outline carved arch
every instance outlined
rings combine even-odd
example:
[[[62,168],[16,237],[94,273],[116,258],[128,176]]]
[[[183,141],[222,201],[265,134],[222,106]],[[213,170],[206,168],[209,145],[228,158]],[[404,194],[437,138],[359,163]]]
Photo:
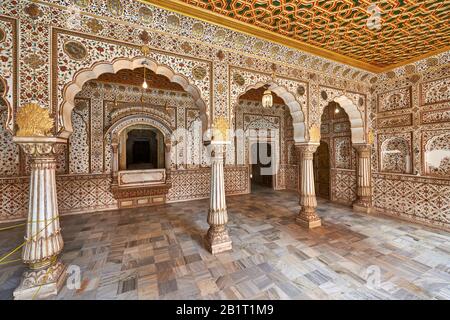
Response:
[[[296,99],[294,95],[289,91],[284,86],[280,85],[273,81],[269,81],[265,82],[261,81],[254,84],[247,86],[235,99],[231,99],[232,103],[237,104],[240,97],[248,91],[252,89],[257,89],[262,87],[268,85],[270,90],[279,96],[284,102],[288,107],[293,121],[294,139],[295,142],[306,142],[305,131],[305,118],[300,103]],[[236,110],[235,105],[231,110]]]
[[[132,59],[126,58],[117,58],[110,62],[101,61],[93,64],[90,68],[79,70],[74,76],[72,81],[65,85],[63,95],[63,101],[59,113],[59,120],[61,128],[59,136],[67,139],[73,131],[71,119],[71,115],[72,111],[75,106],[74,101],[76,94],[81,91],[84,84],[90,80],[97,79],[101,74],[110,73],[116,73],[121,70],[126,69],[133,70],[137,68],[146,67],[157,74],[166,76],[171,81],[178,84],[193,97],[195,104],[200,108],[200,118],[202,122],[202,128],[204,132],[208,126],[207,104],[202,100],[200,90],[190,82],[188,78],[181,74],[176,73],[168,66],[161,64],[150,58],[141,57],[137,57]],[[142,64],[145,60],[146,64]]]

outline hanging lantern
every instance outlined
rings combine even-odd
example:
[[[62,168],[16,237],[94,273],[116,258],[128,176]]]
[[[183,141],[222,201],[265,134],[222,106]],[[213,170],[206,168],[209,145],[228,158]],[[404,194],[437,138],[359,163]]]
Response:
[[[144,65],[144,80],[142,85],[143,89],[147,89],[148,87],[148,85],[146,79],[146,68]]]
[[[272,92],[269,90],[265,90],[262,99],[262,106],[265,108],[271,108],[273,105],[273,99]]]

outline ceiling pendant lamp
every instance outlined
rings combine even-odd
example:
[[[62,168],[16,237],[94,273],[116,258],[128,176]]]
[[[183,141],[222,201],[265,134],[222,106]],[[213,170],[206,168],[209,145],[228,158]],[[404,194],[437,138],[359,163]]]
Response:
[[[142,86],[144,90],[145,88],[145,91],[148,87],[148,85],[146,79],[146,68],[144,65],[144,80]]]
[[[262,106],[265,108],[271,108],[273,105],[273,96],[271,91],[267,89],[266,91],[265,89],[262,99]]]

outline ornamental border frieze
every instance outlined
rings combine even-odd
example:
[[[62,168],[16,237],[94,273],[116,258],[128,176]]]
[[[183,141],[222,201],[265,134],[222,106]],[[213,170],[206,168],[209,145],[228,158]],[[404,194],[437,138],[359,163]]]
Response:
[[[356,76],[360,76],[359,82],[370,78],[371,72],[367,71],[308,53],[292,49],[286,46],[274,43],[193,18],[169,11],[141,1],[130,1],[123,6],[124,11],[114,15],[106,6],[75,6],[65,0],[47,1],[42,0],[38,3],[44,18],[48,15],[47,11],[64,11],[59,14],[52,14],[52,17],[65,17],[56,21],[57,26],[68,25],[72,28],[77,28],[87,32],[105,34],[110,30],[102,24],[109,23],[123,27],[138,29],[148,34],[140,36],[145,41],[151,38],[147,31],[165,36],[171,36],[175,34],[182,41],[188,41],[194,44],[203,44],[207,42],[209,47],[216,50],[221,49],[236,54],[252,55],[259,59],[264,59],[285,64],[293,67],[300,64],[305,68],[312,70],[321,70],[324,74],[333,72],[337,76],[344,77],[348,76],[348,80],[353,81]],[[79,20],[71,26],[67,20],[74,14],[75,10]],[[144,19],[141,12],[144,7],[147,12],[151,12],[151,19]],[[199,28],[193,29],[201,25],[202,32],[197,32]],[[27,17],[20,11],[21,18]],[[11,11],[8,4],[4,6]]]
[[[381,179],[399,181],[405,181],[415,183],[430,183],[440,185],[450,186],[450,180],[443,178],[441,178],[434,176],[417,175],[401,173],[378,172],[372,172],[373,179]]]

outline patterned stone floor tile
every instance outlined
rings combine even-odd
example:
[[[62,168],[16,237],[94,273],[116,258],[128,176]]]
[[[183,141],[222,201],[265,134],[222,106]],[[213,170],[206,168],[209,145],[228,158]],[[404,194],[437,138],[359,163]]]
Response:
[[[296,224],[295,218],[299,210],[297,193],[283,191],[279,192],[261,188],[248,195],[228,197],[229,230],[233,243],[233,250],[213,256],[205,249],[203,238],[209,226],[206,221],[208,199],[137,209],[127,209],[61,217],[61,224],[65,247],[61,257],[65,264],[78,266],[81,271],[80,289],[69,289],[66,285],[54,299],[311,299],[450,299],[450,233],[380,216],[368,216],[355,213],[349,208],[319,199],[318,210],[323,222],[323,227],[308,230]],[[26,269],[19,261],[0,266],[0,299],[11,299],[13,290],[19,283],[21,274]],[[0,254],[4,255],[23,241],[24,228],[16,228],[0,233]],[[19,251],[11,259],[21,258]]]

